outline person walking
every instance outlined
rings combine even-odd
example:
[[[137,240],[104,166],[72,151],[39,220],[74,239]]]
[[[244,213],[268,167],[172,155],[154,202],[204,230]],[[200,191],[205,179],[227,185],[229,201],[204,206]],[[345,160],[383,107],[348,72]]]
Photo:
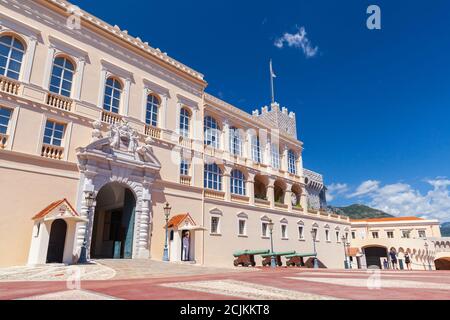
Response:
[[[392,269],[397,270],[398,270],[397,261],[398,263],[397,259],[397,255],[396,252],[394,248],[391,248],[391,249],[389,253],[392,265]]]
[[[407,267],[407,270],[412,270],[411,261],[409,254],[410,253],[406,253],[405,256],[405,263]]]

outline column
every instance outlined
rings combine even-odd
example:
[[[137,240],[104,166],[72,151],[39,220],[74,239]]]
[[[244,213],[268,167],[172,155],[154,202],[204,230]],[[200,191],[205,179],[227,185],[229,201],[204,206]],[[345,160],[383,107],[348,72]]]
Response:
[[[292,212],[292,202],[291,198],[292,194],[292,185],[288,184],[287,185],[285,193],[285,197],[284,200],[285,204],[287,204],[289,213],[290,212]]]
[[[255,203],[254,184],[254,182],[255,174],[251,173],[249,173],[247,179],[246,185],[247,191],[247,195],[249,198],[249,203],[250,205],[254,205]]]
[[[308,208],[308,201],[307,192],[306,188],[302,188],[302,191],[300,199],[300,203],[302,207],[304,212],[307,212]]]
[[[87,195],[92,192],[95,192],[95,187],[93,183],[93,180],[96,174],[95,172],[86,171],[82,173],[84,177],[82,181],[83,181],[83,191],[81,194],[81,217],[88,219],[88,222],[82,222],[78,224],[76,235],[76,246],[75,251],[78,255],[80,251],[86,237],[87,245],[87,256],[89,260],[90,254],[90,240],[92,232],[93,223],[96,203],[95,202],[91,208],[89,208],[86,200]]]
[[[135,213],[139,217],[137,249],[137,253],[136,258],[143,259],[150,258],[149,241],[150,243],[150,224],[152,223],[151,210],[151,205],[150,207],[151,200],[151,196],[150,189],[151,181],[144,181],[142,188],[141,207],[141,211]]]
[[[222,141],[222,149],[227,152],[231,151],[230,150],[230,132],[229,125],[228,121],[224,121],[223,124],[223,131],[222,136],[223,134]]]
[[[76,100],[80,100],[81,95],[81,91],[82,83],[84,75],[85,63],[86,63],[84,58],[79,58],[78,61],[76,75],[76,79],[74,89],[73,98]]]
[[[282,159],[281,160],[281,170],[286,171],[287,173],[288,169],[288,153],[289,149],[287,145],[284,145],[283,151],[281,155]]]
[[[131,84],[131,80],[132,79],[128,78],[125,81],[125,87],[123,93],[124,98],[123,101],[123,110],[122,114],[125,116],[128,116],[129,109],[130,91]]]
[[[27,58],[26,65],[23,75],[23,82],[26,83],[30,83],[31,73],[33,63],[34,59],[37,42],[37,37],[34,36],[29,38],[29,41],[27,51],[26,60]]]
[[[264,163],[269,166],[273,165],[272,164],[271,161],[271,144],[270,140],[267,140],[266,143],[264,150]]]
[[[225,192],[225,200],[227,201],[231,201],[231,192],[230,188],[231,184],[231,171],[232,169],[228,167],[225,167],[224,169],[222,185],[223,185],[223,190],[221,191]]]
[[[107,71],[103,66],[101,72],[100,76],[99,91],[99,96],[97,104],[99,108],[103,109],[104,99],[105,90],[106,80],[108,75]]]
[[[271,208],[275,208],[275,201],[274,186],[275,180],[270,178],[269,178],[269,183],[267,187],[267,196],[270,203],[270,206]]]
[[[43,87],[45,90],[49,90],[50,82],[51,71],[54,57],[55,57],[56,51],[55,47],[51,44],[50,44],[47,56],[45,67],[43,83]]]
[[[168,104],[168,96],[167,94],[164,94],[160,97],[162,97],[162,111],[161,115],[160,128],[165,129],[169,128],[168,127],[167,122]],[[179,120],[179,112],[177,112],[177,118],[178,116],[177,124]],[[176,129],[177,131],[179,128],[179,124]]]
[[[301,152],[298,152],[297,157],[297,174],[298,176],[303,177],[304,174],[303,169],[303,161]]]

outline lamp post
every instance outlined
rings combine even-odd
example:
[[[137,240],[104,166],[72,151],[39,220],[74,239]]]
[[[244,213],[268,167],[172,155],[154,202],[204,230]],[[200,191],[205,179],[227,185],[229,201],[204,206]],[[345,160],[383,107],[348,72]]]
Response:
[[[312,229],[311,232],[313,243],[315,257],[314,258],[314,269],[318,269],[319,268],[317,258],[316,241],[317,232],[316,229]]]
[[[164,208],[165,220],[166,220],[165,231],[165,242],[163,256],[163,261],[169,261],[168,246],[168,222],[171,210],[171,208],[168,202],[167,202]]]
[[[268,224],[269,232],[270,232],[271,248],[271,268],[276,268],[276,263],[274,254],[273,237],[273,232],[274,224],[271,219]]]
[[[84,264],[88,263],[87,254],[87,247],[88,227],[91,213],[91,208],[94,204],[96,198],[95,197],[95,193],[93,192],[87,192],[85,196],[85,203],[87,207],[87,211],[88,221],[86,224],[84,238],[80,253],[80,256],[78,260],[78,264]]]
[[[349,269],[349,263],[347,253],[347,247],[345,235],[344,237],[343,235],[341,239],[344,247],[344,256],[345,254],[344,267],[345,269]]]

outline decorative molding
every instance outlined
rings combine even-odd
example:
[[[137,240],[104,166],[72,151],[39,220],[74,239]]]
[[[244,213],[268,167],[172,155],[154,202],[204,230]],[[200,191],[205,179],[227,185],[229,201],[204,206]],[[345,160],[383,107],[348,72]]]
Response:
[[[170,98],[170,93],[169,89],[161,85],[147,79],[143,79],[143,81],[145,89],[150,90],[154,93],[155,93],[162,96],[166,96]]]
[[[88,60],[89,56],[88,52],[72,45],[71,44],[51,35],[48,36],[49,40],[51,44],[52,45],[57,49],[69,55],[77,58],[80,59]]]
[[[111,73],[117,76],[123,78],[121,79],[126,79],[133,80],[133,73],[127,70],[112,63],[105,60],[106,59],[101,59],[101,63],[104,68]]]

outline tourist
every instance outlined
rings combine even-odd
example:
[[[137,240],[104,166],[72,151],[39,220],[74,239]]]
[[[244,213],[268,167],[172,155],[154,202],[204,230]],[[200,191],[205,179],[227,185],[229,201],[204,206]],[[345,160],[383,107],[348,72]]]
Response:
[[[407,268],[407,270],[412,270],[411,261],[409,254],[410,253],[406,253],[405,256],[405,261]]]
[[[384,269],[389,269],[389,264],[387,260],[388,259],[384,259],[383,263]]]
[[[398,270],[397,261],[397,257],[396,252],[394,248],[393,247],[390,251],[389,255],[390,255],[391,260],[392,264],[392,268],[396,270]]]

